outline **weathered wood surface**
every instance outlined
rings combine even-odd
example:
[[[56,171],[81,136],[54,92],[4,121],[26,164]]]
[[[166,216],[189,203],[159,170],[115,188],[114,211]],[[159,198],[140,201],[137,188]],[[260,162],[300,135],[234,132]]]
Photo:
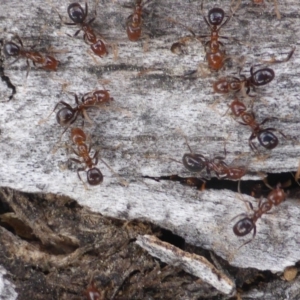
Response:
[[[41,51],[50,46],[57,52],[55,56],[62,62],[57,73],[50,73],[33,67],[26,79],[27,68],[24,59],[4,69],[4,73],[16,88],[16,93],[10,102],[1,103],[1,123],[0,184],[28,192],[56,193],[66,195],[102,214],[129,220],[138,218],[152,222],[179,235],[191,244],[212,250],[235,266],[256,268],[264,270],[281,271],[287,266],[293,265],[299,260],[300,224],[299,199],[290,199],[278,207],[274,213],[258,221],[258,232],[254,241],[237,251],[245,239],[239,239],[233,235],[231,218],[247,210],[238,195],[230,191],[209,191],[199,192],[172,182],[156,182],[144,180],[140,176],[188,175],[183,166],[169,159],[181,160],[182,155],[189,151],[179,130],[186,135],[193,150],[206,154],[219,154],[227,137],[228,162],[241,155],[247,163],[249,172],[254,175],[258,172],[288,172],[297,170],[299,155],[299,48],[289,62],[272,66],[276,74],[275,80],[265,88],[256,90],[259,96],[254,105],[259,121],[270,115],[279,118],[270,125],[297,139],[294,143],[279,136],[279,146],[263,158],[256,158],[248,147],[249,130],[225,114],[230,99],[212,94],[211,81],[226,74],[239,74],[235,64],[223,71],[193,80],[185,80],[177,76],[198,68],[199,63],[205,64],[203,46],[195,40],[188,44],[185,55],[176,56],[170,52],[171,44],[189,33],[180,26],[170,23],[166,18],[171,17],[194,29],[198,34],[207,34],[208,30],[201,16],[199,1],[153,1],[151,14],[145,18],[145,31],[151,33],[151,38],[134,43],[128,41],[124,27],[125,20],[132,11],[124,7],[126,1],[99,1],[94,26],[104,36],[106,41],[117,46],[118,53],[115,59],[110,47],[108,56],[101,59],[90,53],[89,47],[83,41],[81,32],[77,38],[66,36],[74,34],[77,28],[62,24],[55,9],[68,21],[67,9],[69,2],[47,1],[8,1],[1,4],[0,26],[3,39],[10,40],[12,33],[21,36],[26,46],[38,43],[36,49]],[[243,72],[247,75],[251,65],[257,64],[261,59],[270,59],[271,55],[283,57],[299,42],[299,28],[300,24],[297,1],[284,0],[278,4],[283,19],[277,20],[271,3],[267,3],[264,13],[248,1],[243,1],[239,9],[222,32],[243,42],[225,41],[228,54],[239,57],[244,56]],[[101,157],[122,177],[129,183],[125,188],[120,181],[100,160],[99,165],[104,175],[104,182],[99,186],[86,190],[76,175],[77,165],[68,170],[67,160],[70,156],[63,144],[69,141],[69,131],[63,136],[61,146],[54,155],[51,150],[56,147],[62,130],[56,123],[54,114],[46,124],[38,125],[39,121],[47,116],[58,101],[75,102],[66,92],[82,94],[101,87],[109,89],[114,101],[109,109],[90,111],[94,124],[86,129],[90,134],[95,147],[101,149]],[[1,81],[1,99],[6,100],[11,90]],[[231,3],[222,1],[221,7],[229,13]],[[214,5],[210,2],[204,4],[205,12]],[[89,5],[91,14],[96,5],[92,1]],[[140,73],[148,68],[150,72]]]

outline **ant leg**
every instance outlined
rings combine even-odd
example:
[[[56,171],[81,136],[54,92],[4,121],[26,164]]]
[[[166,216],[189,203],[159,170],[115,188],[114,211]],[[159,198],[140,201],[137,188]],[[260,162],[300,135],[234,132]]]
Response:
[[[230,5],[230,9],[232,13],[233,16],[238,9],[241,3],[241,0],[237,0],[237,3],[235,7],[232,7],[232,5],[235,1],[236,0],[232,0]]]
[[[88,22],[87,24],[91,24],[95,19],[95,17],[93,18],[89,21]]]
[[[294,178],[297,184],[300,186],[299,180],[300,176],[300,161],[299,159],[297,171],[294,176]]]
[[[94,123],[90,118],[85,108],[84,110],[83,108],[82,113],[83,119],[86,119],[90,124],[94,124]]]
[[[84,171],[86,170],[83,168],[79,168],[78,167],[77,172],[78,177],[83,184],[85,189],[87,190],[88,189],[85,183],[82,179],[79,172]]]
[[[87,16],[88,14],[88,5],[86,1],[85,4],[85,11],[83,19],[84,21]]]
[[[172,158],[168,158],[168,159],[177,163],[182,164],[182,162],[174,159]]]
[[[241,245],[238,249],[238,250],[242,247],[249,243],[255,238],[256,234],[256,224],[254,224],[253,230],[253,234],[252,238]]]
[[[263,61],[265,60],[260,61],[263,63],[267,63],[271,64],[276,63],[281,63],[289,61],[293,54],[296,48],[297,47],[292,47],[291,51],[288,54],[286,58],[282,59],[277,59],[273,57],[272,56],[271,60]]]
[[[274,2],[275,12],[278,20],[282,19],[281,18],[281,15],[279,11],[278,6],[277,0],[274,0]]]
[[[210,29],[211,31],[212,29],[212,28],[210,24],[204,14],[203,9],[203,4],[204,0],[202,0],[200,8],[201,8],[201,13],[203,18],[207,25]]]
[[[248,217],[248,214],[244,213],[240,214],[231,219],[230,222],[239,217]]]
[[[13,59],[13,62],[10,63],[5,65],[6,67],[11,65],[18,61],[20,58],[19,56],[18,59],[17,57],[14,61]]]
[[[253,142],[253,138],[254,139],[258,136],[255,134],[253,132],[249,138],[248,143],[252,151],[256,152],[257,150],[257,148]]]
[[[181,129],[176,129],[177,132],[181,135],[182,135],[185,140],[186,143],[190,151],[190,153],[194,153],[193,152],[188,142],[187,138],[184,133],[183,133]]]
[[[96,166],[98,163],[99,156],[98,158],[99,154],[99,150],[97,150],[94,154],[92,158],[93,161],[94,159],[94,165]],[[90,153],[90,150],[89,151]]]
[[[26,78],[27,78],[31,69],[30,63],[29,62],[27,58],[26,63],[27,61],[27,67]]]
[[[74,95],[76,104],[79,105],[79,102],[78,97],[76,93],[72,94]]]
[[[74,162],[82,164],[82,162],[78,159],[74,158],[70,158],[68,159]],[[74,154],[78,155],[75,150],[71,147],[70,147],[74,152]]]
[[[277,120],[279,118],[275,117],[270,117],[266,118],[260,123],[257,125],[262,125],[268,122],[273,120]]]
[[[225,23],[221,24],[217,30],[218,33],[220,29],[225,25],[226,25],[231,18],[233,16],[227,16],[227,19],[223,22]]]
[[[21,39],[18,34],[16,34],[13,36],[17,39],[23,49],[23,44]]]
[[[75,37],[79,34],[82,29],[78,29],[80,30],[77,30],[73,36],[74,37]]]
[[[281,131],[275,128],[267,128],[263,130],[266,131],[275,131],[281,134],[284,138],[288,139],[288,137]]]
[[[127,181],[122,179],[122,177],[115,172],[101,157],[100,159],[103,164],[105,164],[106,167],[109,168],[110,171],[120,180],[121,184],[122,184],[127,187],[129,185]]]

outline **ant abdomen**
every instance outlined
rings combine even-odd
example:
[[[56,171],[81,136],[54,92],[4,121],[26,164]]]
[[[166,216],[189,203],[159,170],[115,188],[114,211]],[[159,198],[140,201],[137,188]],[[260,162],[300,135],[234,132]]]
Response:
[[[233,228],[234,234],[238,236],[244,236],[251,232],[255,227],[255,225],[252,220],[248,217],[245,217],[236,223]]]
[[[265,148],[269,150],[271,150],[275,148],[278,144],[278,139],[271,131],[267,131],[269,129],[265,129],[266,131],[261,131],[258,136],[258,139],[261,145]]]
[[[20,52],[20,47],[14,43],[12,42],[7,42],[6,44],[5,42],[3,49],[5,56],[19,56]]]
[[[71,20],[75,23],[83,23],[86,17],[86,15],[84,11],[80,5],[79,3],[73,3],[68,6],[68,14]]]
[[[214,26],[219,26],[222,22],[223,20],[225,15],[224,11],[220,8],[217,8],[217,7],[210,10],[209,11],[208,15],[209,23]]]
[[[183,159],[182,157],[183,165],[191,172],[200,172],[204,169],[206,165],[206,161],[201,154],[197,154],[187,153],[189,154],[184,154]]]
[[[91,50],[97,55],[101,57],[107,55],[108,53],[105,45],[103,41],[101,40],[96,41],[94,44],[91,45]]]
[[[67,126],[73,123],[76,119],[77,115],[74,110],[72,110],[69,106],[68,108],[67,106],[62,108],[57,112],[56,117],[56,119],[59,125],[60,124],[62,126]]]
[[[101,172],[98,168],[95,167],[90,169],[87,172],[87,182],[91,185],[97,185],[103,182],[103,176]]]
[[[253,73],[249,79],[250,80],[252,85],[258,86],[265,85],[272,81],[274,79],[275,75],[274,71],[272,69],[268,68],[264,68],[264,69],[257,70],[257,71]]]

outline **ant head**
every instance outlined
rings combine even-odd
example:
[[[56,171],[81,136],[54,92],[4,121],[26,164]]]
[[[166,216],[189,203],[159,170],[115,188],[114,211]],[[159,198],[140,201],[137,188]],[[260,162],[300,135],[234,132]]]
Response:
[[[76,111],[69,107],[64,107],[58,111],[56,115],[56,119],[58,123],[62,126],[66,126],[71,124],[75,121],[77,116]]]
[[[214,26],[220,26],[223,21],[225,15],[224,11],[220,8],[217,8],[217,7],[210,10],[209,9],[208,17],[209,23]]]
[[[94,168],[89,169],[87,172],[87,182],[91,185],[97,185],[103,182],[103,176],[100,170],[99,169],[94,167]]]
[[[56,71],[57,69],[58,64],[59,66],[59,61],[58,61],[53,57],[48,55],[46,56],[45,57],[45,61],[42,67],[44,69],[48,70],[52,70]]]
[[[113,100],[113,98],[111,98],[109,92],[106,90],[98,90],[94,92],[93,95],[96,98],[97,102],[97,103],[101,103],[108,102]]]
[[[197,154],[187,153],[186,155],[185,153],[182,159],[184,167],[187,169],[191,172],[200,172],[205,168],[207,164],[207,160],[203,155],[199,154]]]
[[[251,75],[250,80],[252,84],[253,85],[258,86],[265,85],[272,81],[273,80],[275,76],[275,72],[270,68],[263,68],[265,69],[260,69],[253,73],[251,71]]]
[[[233,228],[233,231],[236,236],[244,236],[251,232],[255,227],[253,220],[248,217],[245,217],[236,223]]]
[[[268,200],[272,202],[273,204],[277,206],[278,205],[286,199],[286,194],[282,188],[281,190],[281,186],[279,183],[276,188],[271,191],[268,196]]]
[[[79,3],[73,3],[68,6],[68,14],[71,20],[75,23],[79,24],[83,23],[86,17],[87,13],[87,10],[86,13]]]
[[[278,144],[278,139],[272,132],[267,129],[260,131],[258,135],[258,139],[260,144],[265,148],[269,150],[271,150],[275,148]]]
[[[18,56],[20,53],[20,47],[16,44],[12,42],[8,42],[4,44],[4,48],[3,49],[5,56]]]

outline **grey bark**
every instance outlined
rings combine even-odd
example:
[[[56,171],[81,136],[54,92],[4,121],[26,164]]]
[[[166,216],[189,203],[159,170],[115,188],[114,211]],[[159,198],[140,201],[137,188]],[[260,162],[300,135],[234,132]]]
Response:
[[[187,243],[213,251],[234,266],[245,268],[249,267],[281,273],[285,267],[293,265],[299,260],[300,224],[298,199],[289,199],[258,222],[256,238],[252,242],[238,250],[244,240],[233,235],[231,218],[247,211],[238,194],[230,191],[196,191],[173,182],[157,182],[142,179],[142,176],[188,175],[183,166],[177,163],[188,150],[183,134],[187,136],[188,141],[194,151],[207,155],[222,154],[225,140],[228,153],[226,160],[230,162],[237,158],[246,162],[249,174],[245,179],[258,178],[257,172],[279,173],[297,171],[299,156],[299,57],[297,48],[291,60],[285,63],[272,65],[277,77],[266,87],[257,89],[254,108],[259,121],[269,116],[279,118],[270,124],[295,140],[285,139],[279,134],[279,147],[258,157],[248,147],[249,128],[239,124],[226,113],[230,99],[212,93],[212,81],[227,75],[238,76],[237,62],[243,69],[242,73],[248,76],[250,67],[274,56],[282,58],[299,42],[299,18],[297,1],[278,1],[282,20],[277,20],[272,2],[262,7],[255,6],[249,1],[242,1],[241,5],[221,33],[240,41],[224,40],[228,55],[233,56],[233,64],[216,74],[205,69],[204,48],[198,41],[192,40],[187,43],[185,55],[176,55],[170,52],[171,44],[190,33],[180,25],[171,22],[166,18],[171,17],[192,28],[199,35],[208,34],[208,29],[202,18],[199,1],[154,1],[147,6],[151,14],[145,16],[142,41],[134,43],[128,41],[124,25],[132,10],[125,8],[126,1],[109,1],[89,2],[89,15],[97,8],[97,16],[93,26],[104,38],[109,47],[109,55],[103,58],[95,57],[84,42],[81,33],[75,38],[68,37],[79,28],[62,24],[57,10],[68,23],[67,9],[69,2],[47,1],[2,1],[0,24],[3,41],[9,41],[14,33],[22,38],[25,48],[38,43],[35,49],[43,52],[50,46],[61,64],[57,72],[49,72],[33,67],[26,79],[27,66],[24,58],[10,66],[4,65],[4,74],[17,89],[12,101],[1,103],[1,129],[0,180],[1,184],[21,191],[51,193],[66,195],[102,214],[127,220],[138,219],[152,222],[184,238]],[[71,145],[69,131],[58,141],[62,130],[56,122],[54,113],[46,124],[37,124],[46,117],[58,101],[65,101],[73,105],[75,100],[67,92],[82,94],[104,87],[109,90],[114,102],[107,108],[88,111],[93,124],[84,128],[90,135],[95,149],[100,149],[101,158],[113,169],[117,176],[100,161],[98,165],[104,175],[104,182],[99,186],[85,188],[76,175],[77,166],[68,164],[68,159],[73,156],[65,145]],[[196,80],[185,80],[180,76],[199,67],[199,63],[207,74],[200,73]],[[5,82],[1,82],[1,99],[6,101],[11,91]],[[222,1],[219,5],[230,15],[230,3]],[[206,2],[204,6],[205,14],[214,4]],[[253,198],[243,195],[243,199],[253,202]],[[118,49],[114,56],[112,48]],[[54,147],[59,149],[53,154]]]

